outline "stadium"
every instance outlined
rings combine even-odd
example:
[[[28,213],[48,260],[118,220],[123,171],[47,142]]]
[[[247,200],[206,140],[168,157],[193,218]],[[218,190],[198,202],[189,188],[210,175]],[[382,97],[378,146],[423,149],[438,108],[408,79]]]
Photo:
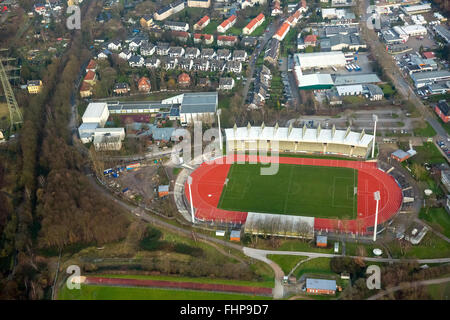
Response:
[[[402,189],[396,179],[378,166],[376,161],[364,161],[371,149],[373,136],[348,130],[331,130],[303,128],[304,129],[269,127],[256,127],[233,128],[225,130],[229,154],[215,159],[214,163],[202,163],[190,173],[192,198],[196,221],[208,223],[244,225],[245,233],[283,236],[288,237],[311,237],[316,233],[352,233],[356,235],[366,235],[373,234],[377,201],[373,198],[375,192],[380,191],[378,221],[379,230],[389,223],[402,206],[403,200]],[[281,156],[259,156],[246,153],[236,154],[232,152],[247,150],[252,147],[258,150],[269,151],[275,139],[279,139]],[[278,170],[275,175],[261,175],[261,170],[276,163]],[[326,159],[325,154],[336,154],[348,156],[349,160]],[[184,190],[185,202],[189,203],[190,196],[187,181]],[[322,154],[315,157],[310,154]]]

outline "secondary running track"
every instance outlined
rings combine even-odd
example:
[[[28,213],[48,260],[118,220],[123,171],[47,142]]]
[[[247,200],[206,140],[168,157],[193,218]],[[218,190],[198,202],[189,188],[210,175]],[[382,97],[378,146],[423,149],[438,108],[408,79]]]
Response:
[[[403,199],[401,189],[393,177],[378,169],[376,162],[304,158],[284,157],[266,157],[246,155],[229,155],[217,159],[213,162],[201,164],[192,174],[193,182],[191,186],[196,218],[205,221],[245,223],[248,212],[230,211],[217,208],[231,164],[238,162],[245,163],[273,163],[352,168],[358,170],[357,197],[357,218],[352,220],[344,220],[315,218],[314,230],[350,232],[361,234],[365,234],[369,232],[368,228],[373,227],[375,219],[376,202],[373,195],[375,191],[380,191],[381,197],[379,207],[378,224],[382,224],[390,219],[399,211]],[[187,199],[189,199],[188,187],[186,182],[185,191]]]

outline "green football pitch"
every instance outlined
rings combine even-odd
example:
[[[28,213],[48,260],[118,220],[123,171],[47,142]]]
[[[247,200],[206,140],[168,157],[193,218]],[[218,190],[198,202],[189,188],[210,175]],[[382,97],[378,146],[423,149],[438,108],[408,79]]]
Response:
[[[260,175],[261,164],[232,164],[217,207],[227,210],[307,216],[312,216],[322,218],[336,218],[355,219],[357,210],[357,196],[355,190],[358,181],[357,170],[350,168],[315,166],[284,164],[280,164],[277,175]]]

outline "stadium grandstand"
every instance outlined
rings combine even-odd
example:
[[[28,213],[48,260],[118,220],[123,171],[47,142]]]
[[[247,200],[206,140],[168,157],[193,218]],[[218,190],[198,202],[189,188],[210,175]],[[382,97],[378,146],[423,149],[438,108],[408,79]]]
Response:
[[[349,126],[346,130],[337,130],[334,125],[331,129],[322,129],[320,125],[316,128],[307,128],[306,125],[301,128],[294,128],[292,125],[287,128],[276,125],[272,127],[265,126],[264,123],[260,126],[252,126],[249,124],[245,127],[236,127],[225,129],[227,148],[228,152],[236,152],[254,151],[258,150],[265,151],[277,150],[282,153],[305,153],[332,154],[362,158],[367,158],[371,149],[373,140],[373,136],[364,132],[352,132]]]

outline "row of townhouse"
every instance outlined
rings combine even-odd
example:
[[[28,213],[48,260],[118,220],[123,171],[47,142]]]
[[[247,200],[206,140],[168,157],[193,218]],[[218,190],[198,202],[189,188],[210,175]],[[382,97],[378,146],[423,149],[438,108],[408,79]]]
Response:
[[[178,12],[184,9],[185,7],[185,1],[183,0],[177,0],[172,3],[168,5],[164,6],[157,10],[154,14],[154,19],[160,21],[161,21]]]
[[[295,27],[298,22],[302,17],[302,13],[306,12],[308,8],[305,1],[301,1],[296,11],[284,21],[277,31],[274,35],[273,38],[277,39],[279,41],[283,41],[283,40],[286,36],[290,30],[291,28]]]
[[[161,67],[167,70],[169,70],[178,68],[182,70],[189,71],[220,72],[230,72],[238,74],[242,72],[242,64],[240,61],[236,61],[230,60],[231,61],[221,60],[210,60],[202,58],[197,58],[193,59],[180,57],[182,58],[164,56],[160,57],[161,61]]]
[[[270,69],[263,65],[261,68],[260,72],[258,72],[254,83],[255,83],[253,92],[250,103],[248,107],[250,109],[258,109],[262,107],[265,103],[266,99],[270,98],[270,92],[269,94],[271,84],[272,76]]]

